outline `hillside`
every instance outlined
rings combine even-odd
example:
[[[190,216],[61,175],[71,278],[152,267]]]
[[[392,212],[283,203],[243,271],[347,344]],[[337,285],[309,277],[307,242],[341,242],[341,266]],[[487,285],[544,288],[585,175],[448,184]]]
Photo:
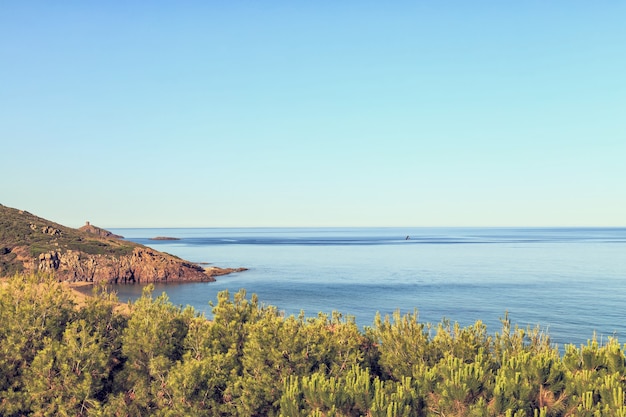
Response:
[[[12,275],[19,272],[52,272],[59,281],[118,282],[137,282],[141,283],[175,281],[215,281],[214,276],[236,271],[229,269],[213,268],[207,271],[198,265],[135,243],[123,240],[102,229],[89,225],[83,226],[83,230],[67,227],[24,211],[0,205],[0,277]]]

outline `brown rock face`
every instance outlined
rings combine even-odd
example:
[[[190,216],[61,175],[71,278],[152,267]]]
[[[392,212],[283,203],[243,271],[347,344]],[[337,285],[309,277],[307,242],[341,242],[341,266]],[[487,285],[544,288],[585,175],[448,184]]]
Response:
[[[90,254],[71,250],[64,252],[53,251],[39,254],[37,269],[43,272],[53,272],[59,281],[78,281],[120,283],[128,282],[145,283],[174,281],[179,282],[190,281],[215,281],[212,274],[208,274],[199,266],[180,259],[171,255],[159,252],[147,247],[136,247],[130,255],[117,256]]]
[[[95,235],[100,237],[109,238],[119,239],[123,239],[123,236],[117,235],[109,231],[96,226],[90,224],[90,222],[86,222],[86,224],[78,229],[78,230]]]

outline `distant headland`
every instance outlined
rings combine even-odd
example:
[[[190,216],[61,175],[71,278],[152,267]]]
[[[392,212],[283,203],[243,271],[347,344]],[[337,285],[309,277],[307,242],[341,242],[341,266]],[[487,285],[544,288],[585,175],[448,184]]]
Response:
[[[199,265],[137,243],[125,240],[121,236],[87,223],[79,229],[70,228],[36,216],[26,211],[10,208],[0,204],[0,278],[20,273],[37,272],[51,273],[58,281],[71,282],[143,283],[162,282],[182,282],[215,281],[215,276],[247,270],[244,268],[221,268],[217,267],[205,268]],[[162,237],[161,239],[176,239]]]
[[[102,237],[107,238],[122,239],[125,237],[118,235],[114,234],[109,231],[90,224],[90,222],[86,220],[86,224],[78,229],[79,230]]]

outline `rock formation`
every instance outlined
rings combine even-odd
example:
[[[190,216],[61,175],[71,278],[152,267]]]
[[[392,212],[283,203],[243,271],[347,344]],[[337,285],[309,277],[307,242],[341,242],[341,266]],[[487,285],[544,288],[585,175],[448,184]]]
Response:
[[[213,274],[206,273],[202,267],[180,259],[171,255],[156,251],[150,248],[138,246],[134,248],[131,254],[118,256],[92,254],[71,250],[63,252],[52,251],[40,254],[38,258],[37,269],[43,272],[53,272],[60,281],[78,281],[120,283],[136,283],[196,281],[214,281]]]
[[[85,225],[77,229],[100,237],[109,238],[123,239],[123,236],[117,235],[107,230],[91,225],[88,220]]]
[[[35,216],[25,211],[13,209],[0,205],[0,277],[20,272],[39,271],[52,273],[60,281],[77,281],[119,283],[127,282],[142,283],[162,282],[215,281],[215,276],[241,271],[246,269],[225,269],[212,267],[206,270],[198,265],[139,244],[124,240],[120,237],[88,223],[79,229],[66,227]]]

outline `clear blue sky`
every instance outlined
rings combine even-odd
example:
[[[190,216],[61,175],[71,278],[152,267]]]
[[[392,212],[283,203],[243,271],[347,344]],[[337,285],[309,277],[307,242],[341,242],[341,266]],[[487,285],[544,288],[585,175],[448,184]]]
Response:
[[[621,1],[541,1],[416,1],[380,2],[358,1],[205,1],[157,2],[2,1],[0,13],[0,202],[76,228],[87,220],[104,227],[257,226],[626,226],[626,3]]]

